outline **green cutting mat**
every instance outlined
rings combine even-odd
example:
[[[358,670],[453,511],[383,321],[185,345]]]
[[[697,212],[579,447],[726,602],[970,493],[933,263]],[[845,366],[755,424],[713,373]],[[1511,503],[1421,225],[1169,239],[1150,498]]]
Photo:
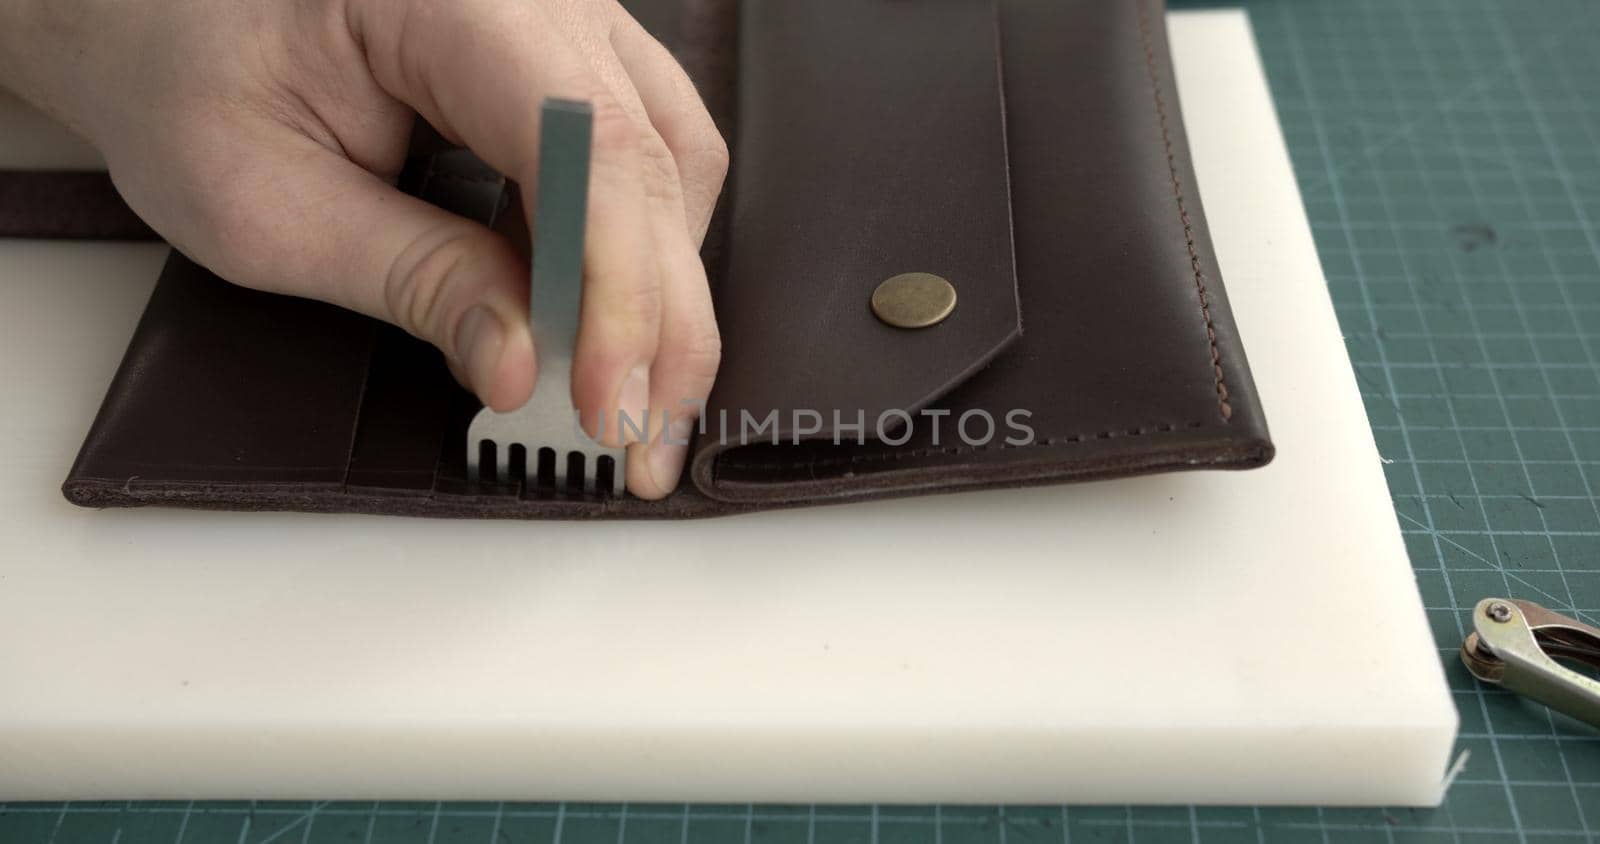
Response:
[[[1454,658],[1475,601],[1490,594],[1526,597],[1595,622],[1600,618],[1600,207],[1600,0],[1280,0],[1247,1],[1331,289],[1388,472],[1390,488],[1462,718],[1461,746],[1472,758],[1440,809],[1091,808],[360,803],[0,804],[0,843],[16,842],[415,842],[619,844],[702,842],[824,844],[1069,844],[1073,841],[1577,841],[1600,831],[1600,744],[1595,733],[1474,683]]]

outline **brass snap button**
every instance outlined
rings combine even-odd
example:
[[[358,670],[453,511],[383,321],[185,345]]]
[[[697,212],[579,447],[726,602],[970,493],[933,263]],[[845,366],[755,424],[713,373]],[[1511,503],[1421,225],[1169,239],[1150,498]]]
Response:
[[[925,328],[941,322],[952,313],[957,299],[955,288],[946,279],[930,273],[912,272],[893,276],[878,285],[871,297],[871,308],[876,317],[886,324],[901,328]]]

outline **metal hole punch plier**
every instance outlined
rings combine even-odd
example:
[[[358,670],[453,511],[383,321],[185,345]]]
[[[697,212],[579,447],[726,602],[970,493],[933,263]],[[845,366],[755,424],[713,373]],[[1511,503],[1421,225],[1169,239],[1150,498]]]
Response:
[[[1600,727],[1600,681],[1560,663],[1558,659],[1600,670],[1600,630],[1529,601],[1489,597],[1476,605],[1473,614],[1474,631],[1466,637],[1461,649],[1462,662],[1477,679],[1498,685],[1588,723]]]

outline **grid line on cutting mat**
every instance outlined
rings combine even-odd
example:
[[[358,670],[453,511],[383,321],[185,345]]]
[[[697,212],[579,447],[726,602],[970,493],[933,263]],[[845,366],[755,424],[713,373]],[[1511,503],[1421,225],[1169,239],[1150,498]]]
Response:
[[[1600,616],[1600,164],[1600,3],[1584,0],[1246,0],[1335,305],[1386,467],[1386,477],[1462,722],[1460,745],[1471,759],[1439,809],[1202,807],[818,806],[335,802],[0,803],[0,843],[151,842],[547,842],[551,844],[855,844],[1069,844],[1073,842],[1352,841],[1529,842],[1590,840],[1600,833],[1600,734],[1472,680],[1454,657],[1475,601],[1491,594],[1528,598],[1594,623]]]

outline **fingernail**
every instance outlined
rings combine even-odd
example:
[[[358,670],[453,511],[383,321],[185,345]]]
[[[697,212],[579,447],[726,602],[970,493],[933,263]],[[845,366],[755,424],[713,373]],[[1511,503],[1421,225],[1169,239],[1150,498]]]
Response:
[[[481,401],[488,405],[505,343],[505,334],[499,320],[487,306],[478,305],[468,311],[457,328],[456,355],[465,368],[473,389]]]
[[[651,477],[659,489],[670,493],[677,486],[687,455],[687,440],[694,431],[695,421],[691,416],[672,421],[661,441],[652,443],[648,456]]]
[[[617,400],[617,410],[628,415],[632,419],[642,422],[648,419],[649,385],[650,375],[648,366],[640,363],[628,373],[618,393]]]

